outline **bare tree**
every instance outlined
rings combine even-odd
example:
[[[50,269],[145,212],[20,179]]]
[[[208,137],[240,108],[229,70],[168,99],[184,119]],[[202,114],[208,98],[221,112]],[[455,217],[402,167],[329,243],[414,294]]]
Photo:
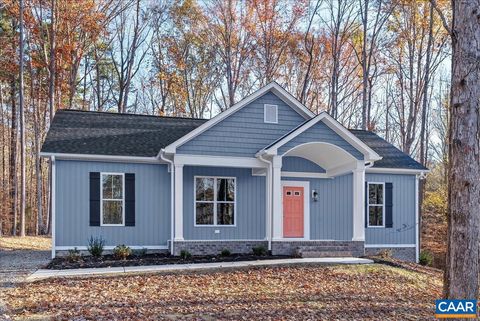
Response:
[[[132,10],[123,10],[115,20],[115,24],[116,42],[119,44],[118,53],[111,52],[113,63],[117,77],[118,85],[118,93],[117,102],[118,112],[124,113],[127,111],[129,92],[130,94],[132,79],[137,73],[148,51],[148,46],[146,46],[149,32],[146,14],[142,9],[140,5],[140,0],[135,0],[133,7],[133,22],[130,23]]]
[[[20,236],[25,236],[25,218],[26,196],[26,187],[25,146],[25,123],[24,92],[24,1],[20,0],[19,3],[20,7],[19,24],[19,103],[20,125],[20,141],[21,155],[20,159],[21,165],[21,184],[20,205],[21,223]]]

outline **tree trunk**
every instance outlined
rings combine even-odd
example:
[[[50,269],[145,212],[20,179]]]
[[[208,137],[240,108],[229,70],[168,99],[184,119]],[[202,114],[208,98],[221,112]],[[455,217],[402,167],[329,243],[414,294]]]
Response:
[[[453,1],[452,49],[451,114],[449,145],[449,216],[447,258],[444,283],[444,296],[449,299],[477,299],[479,295],[478,288],[480,239],[479,241],[480,217],[480,150],[479,133],[480,71],[478,57],[480,57],[480,26],[479,21],[480,9],[480,0],[470,0],[468,1]]]
[[[17,233],[17,177],[16,173],[17,171],[17,145],[18,123],[17,113],[16,106],[16,80],[14,75],[12,75],[10,84],[11,88],[11,114],[12,121],[11,125],[10,148],[10,158],[9,162],[10,176],[9,181],[10,179],[10,190],[11,212],[13,217],[12,234],[14,237]]]
[[[20,203],[21,223],[20,236],[25,237],[25,220],[26,198],[26,185],[25,146],[25,128],[24,105],[24,56],[24,24],[23,20],[24,2],[23,0],[20,0],[20,44],[19,63],[20,67],[19,82],[19,100],[20,122],[20,143],[21,153],[20,157],[21,167],[21,190]]]

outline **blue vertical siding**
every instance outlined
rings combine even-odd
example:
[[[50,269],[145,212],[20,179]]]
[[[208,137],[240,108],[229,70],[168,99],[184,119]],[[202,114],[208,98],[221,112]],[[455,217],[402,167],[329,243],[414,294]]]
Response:
[[[323,142],[332,144],[340,147],[348,152],[354,157],[358,159],[363,159],[363,154],[356,149],[334,131],[326,125],[322,120],[317,123],[285,144],[278,149],[278,154],[281,155],[285,153],[294,147],[303,144],[313,142]]]
[[[311,190],[315,189],[319,194],[317,203],[310,196],[310,240],[346,240],[351,241],[353,234],[353,199],[352,174],[345,175],[329,179],[296,178],[282,177],[282,181],[310,181],[310,188],[309,195],[311,195]]]
[[[170,235],[170,176],[166,165],[118,163],[56,160],[56,197],[55,240],[56,246],[86,246],[91,235],[104,237],[107,246],[115,246],[121,244],[139,246],[166,245]],[[135,200],[136,220],[134,227],[111,227],[89,226],[89,172],[108,172],[135,173]]]
[[[290,156],[282,157],[282,171],[295,172],[306,172],[325,173],[326,171],[322,167],[311,161],[301,157]]]
[[[268,92],[214,126],[193,139],[180,146],[176,151],[180,154],[194,154],[223,156],[227,155],[236,156],[253,157],[257,152],[294,128],[306,120],[273,93]],[[264,123],[264,104],[273,104],[278,106],[278,124]]]
[[[213,240],[218,239],[227,240],[241,240],[264,239],[266,230],[265,221],[266,192],[265,177],[257,176],[252,176],[252,169],[244,168],[230,168],[202,167],[184,166],[184,202],[183,206],[184,214],[184,238],[187,240]],[[227,227],[217,226],[207,226],[209,227],[200,226],[194,227],[194,177],[199,175],[212,176],[227,176],[236,178],[236,212],[235,214],[236,226]],[[216,229],[221,233],[214,233]]]
[[[391,182],[393,185],[393,228],[366,228],[366,244],[415,244],[415,231],[416,227],[415,220],[415,175],[378,174],[366,174],[366,182]]]

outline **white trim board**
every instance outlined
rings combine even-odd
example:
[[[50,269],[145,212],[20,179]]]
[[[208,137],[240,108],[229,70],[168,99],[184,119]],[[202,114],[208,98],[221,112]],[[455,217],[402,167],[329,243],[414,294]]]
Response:
[[[364,247],[367,248],[415,248],[416,246],[416,244],[365,244]]]
[[[331,179],[334,177],[330,177],[325,173],[305,172],[296,172],[282,171],[281,174],[282,177],[286,177],[303,178],[316,178],[327,179]]]
[[[310,239],[310,181],[299,181],[281,180],[281,198],[282,210],[279,217],[278,213],[273,219],[276,220],[280,219],[281,225],[281,235],[284,240],[289,241],[309,241]],[[300,187],[304,187],[304,238],[285,238],[283,235],[283,190],[284,186]]]
[[[366,173],[369,174],[379,173],[382,174],[425,174],[431,171],[429,170],[412,169],[394,168],[381,168],[369,167],[371,168],[366,168]]]
[[[60,160],[68,160],[91,161],[121,162],[138,163],[143,163],[166,164],[166,162],[156,157],[148,157],[126,156],[109,155],[89,154],[82,154],[60,153],[51,153],[41,152],[39,156],[47,158],[54,156]]]
[[[174,159],[174,164],[205,166],[231,167],[246,168],[266,168],[267,166],[265,163],[256,158],[252,157],[245,157],[223,156],[210,156],[202,155],[180,154],[175,154]]]
[[[306,119],[312,118],[315,114],[302,104],[276,82],[271,82],[240,101],[223,112],[217,115],[176,141],[165,147],[165,152],[169,154],[173,154],[176,152],[176,148],[182,145],[205,131],[229,116],[268,92],[271,91],[287,104],[300,114]]]
[[[129,247],[134,250],[141,249],[153,250],[160,249],[164,250],[162,249],[168,250],[168,246],[166,245],[148,245],[142,246],[126,245]],[[76,248],[78,250],[84,251],[88,250],[88,246],[58,246],[54,247],[55,250],[60,251],[72,250]],[[104,246],[104,250],[112,250],[117,246]]]

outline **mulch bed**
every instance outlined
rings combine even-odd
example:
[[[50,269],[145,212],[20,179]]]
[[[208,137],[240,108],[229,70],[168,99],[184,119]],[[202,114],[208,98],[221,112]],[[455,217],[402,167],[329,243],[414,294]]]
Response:
[[[249,261],[292,258],[289,256],[278,256],[268,255],[262,256],[250,254],[232,254],[228,256],[193,256],[189,258],[182,258],[163,253],[150,253],[152,254],[138,255],[133,255],[124,260],[116,258],[112,255],[103,255],[102,257],[82,256],[76,261],[72,261],[65,257],[58,257],[52,260],[46,267],[48,269],[56,269],[60,270],[67,269],[90,268],[121,267],[128,266],[166,265],[171,264],[207,263],[222,262]]]

